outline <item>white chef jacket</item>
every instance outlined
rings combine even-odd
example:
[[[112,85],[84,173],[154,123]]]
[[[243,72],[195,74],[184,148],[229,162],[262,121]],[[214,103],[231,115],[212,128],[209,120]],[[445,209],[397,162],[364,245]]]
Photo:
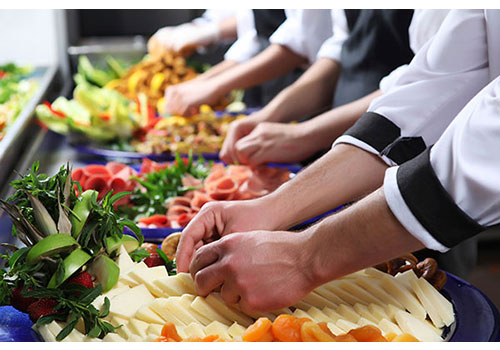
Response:
[[[192,22],[198,24],[206,24],[210,23],[219,22],[223,20],[231,17],[236,16],[239,10],[235,9],[208,9],[199,17],[194,19]]]
[[[402,164],[388,169],[384,181],[384,192],[390,209],[406,229],[427,247],[442,252],[490,226],[500,223],[500,154],[500,80],[500,21],[500,10],[452,10],[446,18],[437,34],[422,47],[408,67],[386,94],[373,101],[365,116],[334,143],[350,143],[378,155],[389,165]]]
[[[335,9],[331,11],[331,21],[333,26],[332,31],[333,32],[331,37],[324,41],[319,50],[317,55],[317,59],[324,58],[329,58],[338,62],[340,62],[341,58],[341,54],[342,46],[349,35],[349,30],[345,13],[343,9]]]
[[[410,47],[415,54],[424,46],[426,42],[432,38],[437,32],[450,10],[442,9],[415,9],[409,28],[409,35]],[[386,93],[397,79],[406,71],[408,64],[406,64],[399,67],[381,80],[379,86],[382,93]]]
[[[333,35],[333,27],[331,10],[309,9],[302,10],[294,9],[285,9],[286,19],[278,29],[273,34],[270,38],[271,43],[285,46],[294,52],[308,59],[309,65],[315,62],[319,51],[325,41]]]
[[[236,15],[237,21],[237,35],[238,39],[234,42],[225,54],[224,58],[227,60],[231,60],[240,63],[247,61],[262,51],[262,46],[258,38],[257,31],[255,27],[255,22],[253,12],[250,8],[250,10],[239,10]]]

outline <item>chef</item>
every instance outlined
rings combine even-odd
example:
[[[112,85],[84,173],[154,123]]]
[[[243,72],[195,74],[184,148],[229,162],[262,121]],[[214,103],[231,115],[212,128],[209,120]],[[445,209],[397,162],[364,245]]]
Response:
[[[207,79],[196,79],[192,81],[170,87],[166,90],[165,99],[167,112],[174,114],[190,115],[196,112],[198,107],[203,104],[215,105],[228,93],[235,89],[244,89],[270,81],[305,65],[313,63],[322,43],[332,35],[332,28],[330,10],[286,10],[286,20],[270,38],[271,45],[261,53],[246,62],[236,65]],[[256,29],[260,28],[256,24]]]
[[[293,304],[317,286],[341,276],[424,247],[443,252],[460,242],[500,222],[500,186],[498,179],[500,156],[494,151],[499,145],[500,77],[500,10],[452,10],[438,32],[417,54],[406,72],[402,74],[387,93],[374,101],[365,115],[337,142],[329,153],[275,192],[258,200],[208,204],[183,232],[177,255],[178,271],[191,271],[195,279],[197,292],[204,295],[220,285],[224,300],[230,303],[239,302],[243,310],[270,310]],[[350,207],[301,232],[291,233],[284,230],[296,223],[352,198],[360,197],[369,194]]]

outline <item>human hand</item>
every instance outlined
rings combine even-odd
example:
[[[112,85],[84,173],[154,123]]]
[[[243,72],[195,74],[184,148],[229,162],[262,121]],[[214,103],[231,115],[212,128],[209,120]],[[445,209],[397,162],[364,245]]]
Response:
[[[205,296],[221,285],[221,295],[224,301],[229,304],[239,303],[240,308],[245,312],[264,312],[276,310],[295,304],[316,286],[313,272],[310,268],[313,259],[308,248],[308,236],[302,233],[294,233],[282,231],[252,231],[226,236],[197,250],[191,263],[190,270],[194,280],[197,294]]]
[[[224,236],[236,232],[243,232],[260,229],[275,229],[276,225],[274,223],[277,217],[271,209],[277,207],[271,204],[269,199],[259,198],[259,199],[240,201],[210,202],[204,205],[201,210],[187,226],[183,231],[180,240],[177,251],[176,258],[177,267],[179,272],[188,272],[189,265],[197,249]]]
[[[175,114],[176,115],[189,116],[197,114],[199,106],[206,104],[213,106],[217,104],[222,96],[214,84],[209,80],[194,79],[180,84],[169,86],[165,92],[165,108],[167,113]]]
[[[242,164],[250,165],[255,167],[262,164],[271,163],[292,163],[305,160],[319,150],[312,136],[307,128],[303,123],[295,124],[288,124],[264,122],[255,127],[251,133],[246,136],[239,139],[234,146],[237,157]]]
[[[239,162],[239,159],[236,153],[236,145],[237,141],[251,133],[254,129],[264,118],[262,114],[258,112],[256,112],[242,119],[232,122],[230,125],[227,133],[219,156],[226,164],[233,164]]]

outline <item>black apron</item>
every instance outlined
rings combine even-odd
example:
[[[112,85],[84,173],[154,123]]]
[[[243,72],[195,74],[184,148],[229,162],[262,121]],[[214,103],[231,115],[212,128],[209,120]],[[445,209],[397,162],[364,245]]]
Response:
[[[385,76],[401,65],[409,63],[413,57],[413,53],[410,48],[408,30],[413,14],[413,10],[345,10],[346,17],[349,30],[349,35],[342,47],[341,56],[341,62],[342,68],[338,83],[334,94],[333,107],[337,107],[361,98],[378,89],[380,80]]]
[[[273,80],[265,82],[260,85],[245,90],[244,101],[248,107],[263,107],[268,103],[282,90],[297,80],[304,71],[300,68],[297,69]],[[260,52],[264,50],[270,45],[269,38],[287,18],[283,9],[258,9],[253,11],[255,27],[260,45]]]

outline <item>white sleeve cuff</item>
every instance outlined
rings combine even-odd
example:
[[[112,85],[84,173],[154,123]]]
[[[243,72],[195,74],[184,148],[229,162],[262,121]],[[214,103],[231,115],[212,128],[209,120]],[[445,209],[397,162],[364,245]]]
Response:
[[[381,155],[377,150],[368,144],[352,136],[348,135],[342,135],[335,140],[332,146],[332,148],[339,144],[349,144],[355,146],[375,155],[382,159],[388,166],[393,166],[397,164],[386,156]]]
[[[258,39],[256,34],[253,32],[247,32],[243,37],[239,37],[237,41],[233,43],[224,56],[224,59],[229,60],[235,61],[241,63],[249,60],[259,53],[261,50],[261,45]]]
[[[405,228],[412,235],[429,249],[435,250],[443,253],[448,251],[449,249],[437,241],[419,222],[412,213],[406,204],[399,190],[397,182],[397,172],[399,167],[392,167],[386,170],[383,187],[386,200],[389,207],[392,212],[398,220]]]

